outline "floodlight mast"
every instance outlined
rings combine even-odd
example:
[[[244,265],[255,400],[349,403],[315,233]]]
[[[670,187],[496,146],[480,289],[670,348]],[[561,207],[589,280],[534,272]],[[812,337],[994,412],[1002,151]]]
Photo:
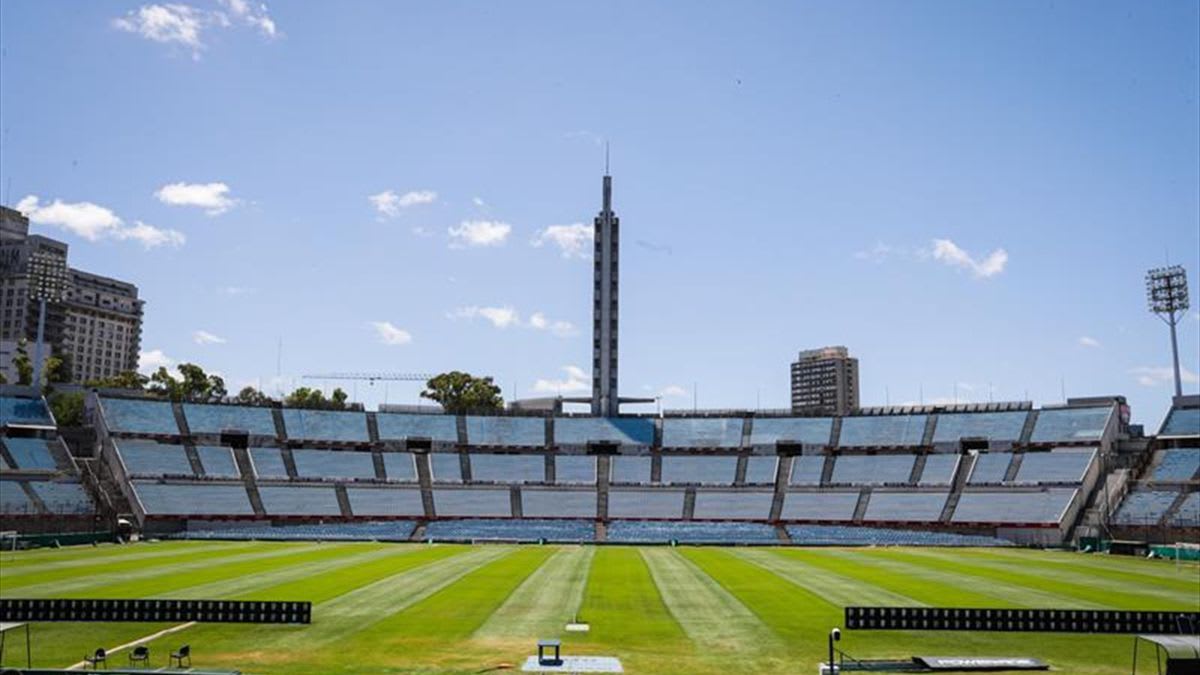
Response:
[[[1177,341],[1177,325],[1179,320],[1190,306],[1185,268],[1179,265],[1173,265],[1167,267],[1151,269],[1146,274],[1147,301],[1149,309],[1169,326],[1172,350],[1175,396],[1182,396],[1181,373]]]

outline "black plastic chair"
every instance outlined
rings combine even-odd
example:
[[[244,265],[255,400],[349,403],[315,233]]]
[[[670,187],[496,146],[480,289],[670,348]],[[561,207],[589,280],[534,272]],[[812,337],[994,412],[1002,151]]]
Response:
[[[171,653],[169,659],[169,666],[171,662],[177,662],[180,668],[184,667],[184,661],[187,660],[187,666],[191,667],[190,650],[190,645],[184,644],[176,651]]]
[[[131,667],[135,664],[140,664],[148,667],[149,663],[150,649],[146,646],[142,645],[134,648],[129,654],[129,659]]]
[[[106,665],[106,650],[102,648],[97,648],[93,654],[93,655],[84,657],[85,662],[91,665],[93,670],[98,670],[101,664]]]

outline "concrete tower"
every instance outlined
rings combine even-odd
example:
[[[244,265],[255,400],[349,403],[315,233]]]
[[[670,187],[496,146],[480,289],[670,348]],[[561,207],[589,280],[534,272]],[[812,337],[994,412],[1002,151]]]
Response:
[[[602,209],[594,221],[594,290],[592,414],[596,416],[612,416],[618,414],[618,280],[619,220],[612,210],[612,180],[608,172],[606,155],[606,172],[603,178],[603,194]]]

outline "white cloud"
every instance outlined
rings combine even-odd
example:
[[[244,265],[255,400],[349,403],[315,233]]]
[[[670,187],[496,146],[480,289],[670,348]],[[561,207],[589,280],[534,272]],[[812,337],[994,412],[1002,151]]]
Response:
[[[222,214],[237,204],[237,200],[229,196],[230,187],[222,182],[215,182],[202,184],[178,182],[165,185],[155,192],[155,197],[162,203],[174,206],[191,206],[204,208],[209,216]]]
[[[877,263],[883,262],[894,253],[893,247],[879,240],[871,249],[858,251],[854,253],[854,259],[865,260]]]
[[[1102,344],[1097,340],[1088,336],[1082,336],[1078,338],[1078,344],[1083,347],[1092,348],[1099,348]]]
[[[552,225],[539,231],[531,242],[533,246],[540,247],[547,243],[551,243],[559,248],[562,257],[567,258],[575,257],[586,258],[590,256],[594,237],[594,228],[582,223],[575,223],[567,225]]]
[[[218,344],[225,344],[227,340],[210,332],[203,330],[197,330],[193,332],[193,341],[197,344],[201,345]]]
[[[497,246],[503,244],[511,232],[512,228],[508,223],[496,221],[478,220],[474,221],[464,221],[457,227],[452,226],[447,229],[452,241],[451,248],[461,248],[466,246],[479,247]]]
[[[374,321],[369,324],[374,328],[381,343],[389,345],[402,345],[409,344],[412,340],[411,334],[407,331],[402,329],[387,321]]]
[[[1007,264],[1008,258],[1007,252],[1001,248],[994,250],[983,259],[978,261],[952,241],[947,239],[934,239],[931,254],[933,258],[947,265],[969,270],[976,278],[990,278],[1002,272]]]
[[[590,390],[590,379],[584,371],[577,366],[569,365],[562,368],[566,375],[563,379],[537,379],[533,387],[534,391],[541,393],[565,394]]]
[[[150,375],[157,371],[160,367],[173,368],[177,361],[169,357],[160,349],[153,350],[143,351],[139,352],[139,372],[145,375]]]
[[[377,194],[368,196],[368,200],[381,215],[389,217],[396,217],[402,209],[417,205],[433,203],[437,198],[437,193],[429,190],[410,191],[400,196],[390,189]]]
[[[17,202],[16,209],[26,215],[34,224],[58,227],[90,241],[97,241],[103,238],[110,238],[123,241],[130,240],[139,242],[147,249],[163,246],[180,247],[187,241],[185,235],[179,231],[159,228],[136,220],[133,226],[126,225],[111,209],[88,202],[67,203],[57,199],[44,207],[37,196],[29,195]]]
[[[177,45],[190,49],[193,58],[198,60],[202,51],[206,46],[203,39],[204,33],[210,29],[227,29],[239,24],[254,28],[264,36],[270,39],[278,36],[278,27],[269,15],[267,5],[260,3],[255,5],[245,0],[222,0],[221,4],[230,12],[203,9],[181,3],[169,3],[143,5],[112,21],[113,26],[119,30],[135,34],[152,41],[170,45]]]
[[[497,328],[503,329],[513,326],[522,325],[519,313],[511,306],[496,307],[478,306],[468,306],[457,308],[446,316],[453,319],[467,319],[482,318],[487,320]]]
[[[577,330],[573,324],[567,321],[561,320],[554,320],[548,319],[542,312],[536,312],[530,316],[528,324],[533,329],[545,331],[549,331],[553,334],[559,337],[568,337],[577,334]]]
[[[1154,387],[1164,384],[1173,384],[1174,376],[1172,367],[1154,367],[1144,366],[1131,369],[1130,374],[1134,375],[1137,382],[1143,386]],[[1183,383],[1193,384],[1200,383],[1200,376],[1181,365],[1181,373],[1180,378]]]
[[[476,207],[481,208],[486,208],[486,202],[481,198],[477,196],[472,197],[472,202]]]
[[[671,384],[664,387],[658,392],[657,396],[664,398],[684,398],[689,396],[690,392],[680,385],[675,384]]]

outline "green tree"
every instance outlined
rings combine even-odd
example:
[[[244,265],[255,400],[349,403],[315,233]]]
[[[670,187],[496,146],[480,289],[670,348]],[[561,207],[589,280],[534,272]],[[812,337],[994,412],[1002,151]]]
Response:
[[[144,390],[149,381],[149,378],[134,371],[125,371],[111,377],[88,381],[84,384],[89,387]]]
[[[253,405],[257,406],[268,405],[274,402],[269,396],[252,386],[247,386],[240,390],[234,399],[235,402],[246,405]]]
[[[330,397],[326,398],[320,389],[305,387],[299,387],[284,398],[284,405],[290,407],[313,409],[344,410],[347,406],[348,395],[340,388],[335,388]]]
[[[59,427],[76,427],[83,426],[84,396],[83,392],[56,392],[49,396],[47,400],[54,417]]]
[[[223,400],[227,394],[223,379],[219,376],[207,374],[200,366],[190,363],[184,363],[176,367],[181,377],[177,379],[164,366],[150,376],[147,390],[177,401],[198,402],[213,402]]]
[[[495,411],[503,408],[504,402],[500,394],[500,390],[491,377],[476,377],[468,373],[459,371],[452,371],[435,376],[426,382],[426,387],[421,396],[439,403],[448,412],[454,413]]]
[[[23,337],[18,343],[16,355],[13,359],[13,363],[17,371],[18,377],[17,385],[31,385],[33,377],[33,365],[28,353],[27,342]]]

